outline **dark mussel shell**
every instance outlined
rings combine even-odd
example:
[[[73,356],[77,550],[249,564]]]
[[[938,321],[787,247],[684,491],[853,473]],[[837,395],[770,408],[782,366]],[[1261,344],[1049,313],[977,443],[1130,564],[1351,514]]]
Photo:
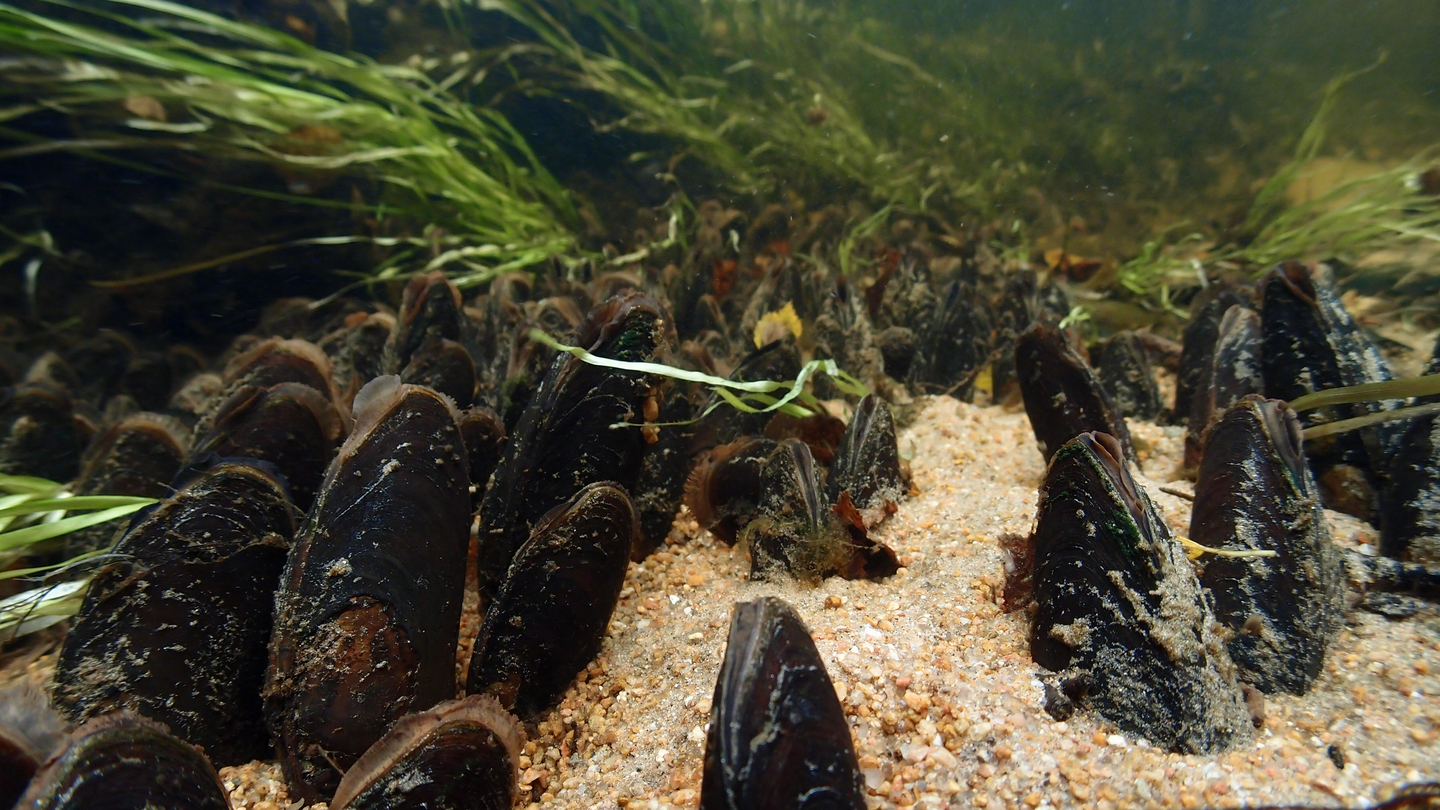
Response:
[[[135,355],[136,350],[129,338],[113,330],[101,329],[92,337],[80,342],[65,353],[65,361],[75,373],[79,386],[71,390],[77,398],[99,404],[117,389]]]
[[[856,511],[846,491],[833,506],[825,495],[821,474],[807,445],[797,439],[786,439],[769,455],[761,469],[759,515],[740,531],[740,538],[751,560],[751,579],[764,579],[782,572],[808,581],[836,575],[851,579],[887,577],[898,569],[898,562],[891,548],[870,539],[866,533],[863,517]]]
[[[216,412],[209,430],[195,442],[192,458],[211,452],[219,456],[253,458],[273,464],[285,478],[295,503],[300,509],[308,509],[337,446],[348,430],[347,420],[329,399],[309,386],[295,383],[282,383],[268,388],[244,386],[232,393]]]
[[[871,394],[861,399],[847,425],[830,471],[828,494],[832,503],[838,503],[841,493],[848,492],[850,500],[865,517],[867,524],[873,525],[893,511],[896,505],[909,492],[909,483],[900,459],[894,423],[888,407],[878,396]]]
[[[1119,411],[1125,417],[1153,421],[1160,415],[1163,405],[1153,369],[1147,352],[1134,331],[1120,331],[1106,340],[1101,348],[1096,372],[1099,379]]]
[[[1087,362],[1071,347],[1064,334],[1055,326],[1039,323],[1026,330],[1017,341],[1015,352],[1016,371],[1027,414],[1045,459],[1049,461],[1058,449],[1082,433],[1093,431],[1116,437],[1126,460],[1134,460],[1135,454],[1126,423]]]
[[[815,344],[814,357],[818,359],[834,359],[839,367],[869,385],[876,385],[884,373],[885,361],[875,341],[874,331],[867,313],[864,298],[852,290],[843,275],[835,281],[834,289],[823,300],[820,312],[807,331]],[[837,399],[845,396],[827,376],[821,375],[814,379],[816,397],[823,399]]]
[[[735,605],[724,658],[715,688],[704,755],[700,808],[707,810],[778,810],[785,808],[850,808],[860,810],[865,807],[863,780],[848,725],[831,680],[807,627],[788,604],[774,596]]]
[[[72,488],[76,495],[116,495],[163,498],[171,493],[170,484],[175,478],[188,452],[190,440],[189,430],[175,418],[163,414],[138,413],[124,419],[97,436],[86,453],[79,477]],[[108,545],[115,531],[113,526],[101,525],[71,533],[65,539],[66,554],[72,556]]]
[[[356,426],[330,467],[288,559],[276,603],[276,620],[265,692],[265,720],[278,743],[286,778],[307,801],[327,800],[340,775],[404,713],[423,710],[455,695],[455,659],[470,526],[470,499],[465,450],[453,406],[430,389],[402,385],[394,375],[373,380],[356,398]]]
[[[94,718],[73,732],[65,749],[49,760],[36,775],[15,807],[37,810],[94,810],[98,808],[144,808],[148,810],[230,810],[229,801],[215,769],[200,751],[169,733],[163,725],[124,711]]]
[[[408,384],[425,385],[451,398],[457,408],[468,408],[473,403],[477,384],[475,364],[466,348],[454,340],[443,339],[427,342],[411,355],[408,363],[400,372],[401,380]]]
[[[0,389],[0,474],[36,476],[62,482],[73,479],[78,471],[83,439],[75,418],[72,401],[68,393],[47,383],[38,382]]]
[[[1106,434],[1084,433],[1062,447],[1052,458],[1042,490],[1034,535],[1034,596],[1037,606],[1030,640],[1034,662],[1073,681],[1089,681],[1088,701],[1106,719],[1162,748],[1197,753],[1216,751],[1244,737],[1251,725],[1226,649],[1213,630],[1214,618],[1188,559],[1170,535],[1147,495],[1130,478],[1119,443]]]
[[[43,383],[68,392],[79,391],[81,385],[79,377],[61,355],[53,351],[48,351],[41,354],[28,368],[21,382],[30,383]]]
[[[307,385],[334,401],[338,401],[333,379],[333,368],[327,355],[312,343],[294,339],[268,339],[258,343],[232,358],[226,365],[222,376],[227,390],[232,391],[245,386],[267,388],[287,382]]]
[[[462,300],[459,290],[439,270],[412,278],[404,290],[401,309],[385,349],[382,362],[382,371],[387,374],[399,374],[410,362],[413,356],[427,344],[443,340],[458,341],[461,336]]]
[[[652,402],[657,403],[651,421],[665,426],[650,428],[642,459],[642,468],[635,485],[633,499],[640,521],[640,536],[632,552],[632,558],[638,561],[645,559],[665,541],[683,499],[691,458],[689,451],[693,438],[693,426],[686,424],[694,417],[694,408],[689,387],[678,383],[656,386],[644,408],[649,409]]]
[[[172,373],[170,364],[164,355],[156,352],[140,352],[131,360],[117,386],[117,392],[132,397],[142,410],[153,411],[163,409],[168,402],[172,388]]]
[[[343,326],[320,340],[318,347],[327,354],[333,365],[333,377],[343,402],[348,403],[369,380],[381,375],[381,367],[385,346],[395,326],[395,316],[383,313],[357,313],[347,318]]]
[[[613,428],[614,423],[640,423],[654,381],[649,375],[600,367],[563,353],[557,358],[528,405],[510,438],[481,505],[478,569],[481,596],[495,595],[515,554],[544,514],[570,499],[587,484],[611,479],[627,491],[634,488],[641,471],[646,442],[640,427]],[[630,361],[650,361],[673,342],[673,332],[657,303],[634,294],[610,299],[595,309],[577,333],[575,342],[598,356]]]
[[[494,411],[481,405],[464,411],[461,415],[459,426],[466,450],[471,483],[473,508],[477,509],[483,499],[490,477],[498,464],[507,440],[504,425]]]
[[[632,546],[638,532],[637,515],[624,491],[608,481],[589,485],[538,522],[529,539],[517,551],[498,593],[487,609],[470,664],[467,694],[493,694],[505,708],[527,718],[536,716],[556,700],[599,651],[623,584]]]
[[[488,696],[473,695],[462,700],[444,702],[427,711],[402,718],[349,769],[329,805],[336,810],[399,810],[403,808],[425,808],[429,810],[510,810],[518,795],[518,766],[522,733],[519,723]]]
[[[696,423],[690,451],[696,455],[712,448],[731,443],[747,436],[763,435],[767,424],[774,416],[770,413],[748,414],[720,403],[719,394],[711,394],[699,412],[709,412]],[[728,377],[732,380],[742,382],[794,380],[802,367],[799,351],[792,339],[772,342],[746,355]]]
[[[1387,362],[1342,305],[1330,285],[1328,268],[1322,265],[1312,269],[1297,262],[1285,262],[1272,269],[1261,282],[1264,395],[1286,401],[1323,389],[1385,381],[1394,378]],[[1373,514],[1399,427],[1383,424],[1307,442],[1307,453],[1329,507],[1365,518]],[[1390,401],[1319,408],[1300,417],[1304,426],[1391,409],[1398,403]]]
[[[64,644],[56,670],[54,696],[59,709],[76,722],[119,709],[131,710],[167,725],[223,765],[238,764],[267,755],[267,735],[260,716],[260,698],[271,626],[271,606],[294,527],[291,503],[272,473],[247,461],[222,461],[146,514],[117,542],[115,560],[96,573]]]
[[[1303,457],[1300,427],[1294,413],[1283,403],[1251,395],[1232,406],[1209,431],[1196,489],[1189,537],[1199,544],[1218,549],[1271,550],[1278,556],[1267,558],[1207,557],[1199,580],[1213,594],[1216,617],[1236,634],[1227,645],[1243,679],[1263,691],[1304,694],[1320,673],[1326,648],[1343,616],[1344,574],[1339,552],[1331,543],[1317,488]]]
[[[1198,294],[1191,305],[1191,318],[1183,331],[1181,354],[1177,370],[1175,404],[1173,414],[1175,421],[1186,419],[1192,411],[1192,402],[1196,392],[1205,388],[1204,376],[1211,367],[1213,354],[1224,315],[1232,306],[1255,307],[1254,291],[1248,287],[1240,287],[1218,282],[1207,287]]]
[[[1235,403],[1249,394],[1259,394],[1263,392],[1261,327],[1259,315],[1247,307],[1236,305],[1227,309],[1220,321],[1219,331],[1208,364],[1191,399],[1185,442],[1185,467],[1193,469],[1199,466],[1205,432],[1216,419]]]
[[[708,530],[728,545],[735,543],[741,530],[758,516],[761,493],[761,472],[766,460],[777,447],[777,443],[766,438],[748,437],[714,449],[693,467],[685,488],[685,503],[701,528]]]
[[[927,393],[946,393],[966,401],[972,399],[975,376],[988,361],[993,345],[992,327],[985,307],[980,304],[970,283],[956,279],[949,284],[917,345],[917,356],[912,365],[912,381],[919,391]]]
[[[1383,495],[1385,507],[1381,512],[1380,529],[1380,549],[1383,554],[1402,560],[1433,566],[1440,566],[1440,416],[1429,414],[1414,419],[1404,432],[1396,453],[1390,460],[1390,478]],[[1440,374],[1440,339],[1437,344],[1425,374]],[[1418,399],[1416,405],[1440,401],[1440,397],[1427,397]]]

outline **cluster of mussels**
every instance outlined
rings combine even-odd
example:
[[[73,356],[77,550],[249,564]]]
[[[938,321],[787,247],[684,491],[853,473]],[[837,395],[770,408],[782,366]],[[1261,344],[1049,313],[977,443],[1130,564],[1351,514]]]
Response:
[[[30,779],[24,807],[80,807],[92,793],[136,791],[155,806],[225,806],[213,769],[277,755],[293,796],[333,807],[508,807],[516,795],[514,762],[521,724],[547,711],[600,649],[629,564],[665,542],[682,499],[716,536],[744,547],[756,578],[885,577],[899,567],[893,552],[867,534],[910,490],[889,408],[874,394],[858,399],[848,424],[826,410],[756,413],[721,407],[719,394],[654,373],[606,367],[536,339],[534,329],[604,360],[668,364],[738,381],[793,379],[805,355],[838,358],[877,386],[896,380],[930,391],[963,388],[993,350],[993,329],[951,336],[983,313],[974,285],[957,278],[938,297],[924,256],[888,265],[888,287],[862,301],[838,281],[782,254],[765,254],[745,278],[725,277],[723,262],[703,277],[604,275],[584,283],[506,275],[470,303],[438,272],[411,280],[397,312],[352,301],[279,301],[213,365],[191,349],[147,352],[113,331],[35,359],[0,357],[0,471],[71,480],[73,492],[142,495],[160,500],[113,537],[100,530],[71,535],[57,557],[112,546],[63,642],[52,688],[55,707],[77,728],[59,750],[15,743]],[[839,780],[847,806],[862,806],[849,734],[808,633],[786,607],[740,608],[715,706],[717,763],[705,790],[756,791],[754,753],[737,735],[761,735],[775,723],[822,723],[839,759],[813,778]],[[802,343],[796,330],[755,329],[786,303],[814,330]],[[459,638],[467,586],[479,600],[479,630],[472,647]],[[1032,318],[1040,296],[1032,277],[1014,318]]]
[[[1337,300],[1324,267],[1287,263],[1274,268],[1255,286],[1218,286],[1206,291],[1185,331],[1175,412],[1188,418],[1187,457],[1196,477],[1190,540],[1221,552],[1193,565],[1128,469],[1136,454],[1124,421],[1126,404],[1158,402],[1144,354],[1123,349],[1133,337],[1112,337],[1097,371],[1063,331],[1041,323],[1029,328],[1017,341],[1016,364],[1023,401],[1048,466],[1033,534],[1013,548],[1012,607],[1028,607],[1033,617],[1031,648],[1035,662],[1058,674],[1047,687],[1048,708],[1064,717],[1081,699],[1119,727],[1167,748],[1188,752],[1216,751],[1246,737],[1258,692],[1304,694],[1320,674],[1326,647],[1343,619],[1347,559],[1332,545],[1323,506],[1380,519],[1381,550],[1396,560],[1348,556],[1355,579],[1433,597],[1440,546],[1440,430],[1433,415],[1302,442],[1302,426],[1398,407],[1399,401],[1337,406],[1302,418],[1285,403],[1308,393],[1392,379],[1386,361]]]

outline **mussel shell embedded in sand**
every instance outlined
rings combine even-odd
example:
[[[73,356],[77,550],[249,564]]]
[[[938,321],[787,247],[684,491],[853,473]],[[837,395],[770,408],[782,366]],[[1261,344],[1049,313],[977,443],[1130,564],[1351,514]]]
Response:
[[[347,768],[403,714],[423,710],[455,695],[455,659],[470,521],[466,454],[452,405],[430,389],[401,385],[395,376],[374,379],[356,398],[356,427],[332,464],[289,556],[276,605],[276,622],[265,694],[265,718],[278,745],[286,778],[307,801],[327,800],[343,769]]]
[[[230,802],[215,770],[198,749],[174,737],[162,725],[128,713],[113,713],[90,720],[72,733],[66,747],[43,766],[15,807],[30,810],[95,810],[99,808],[144,808],[148,810],[229,810]]]
[[[705,748],[700,803],[701,810],[764,810],[799,807],[811,810],[866,807],[864,788],[850,731],[834,687],[806,626],[787,603],[773,596],[735,605],[724,657],[715,687]]]
[[[1428,414],[1414,419],[1405,427],[1396,452],[1389,462],[1389,481],[1382,495],[1383,508],[1380,523],[1380,549],[1382,553],[1398,559],[1431,566],[1440,566],[1440,415]],[[1427,375],[1440,374],[1440,338],[1425,371]],[[1440,396],[1418,398],[1416,405],[1440,401]]]
[[[1329,269],[1323,265],[1312,267],[1288,261],[1273,268],[1261,282],[1262,365],[1266,396],[1286,401],[1323,389],[1379,382],[1394,378],[1387,362],[1341,304],[1329,282]],[[1307,442],[1306,450],[1328,506],[1366,518],[1373,516],[1400,427],[1390,424],[1380,424]],[[1303,426],[1395,408],[1396,402],[1386,401],[1321,408],[1306,412],[1300,419]]]
[[[386,374],[399,374],[426,345],[444,340],[457,341],[461,336],[462,300],[458,289],[439,270],[411,278],[404,291],[401,309],[385,348],[380,369]]]
[[[600,649],[624,581],[632,545],[638,533],[637,515],[625,491],[607,481],[587,486],[540,521],[529,538],[516,553],[498,593],[486,611],[469,666],[467,694],[493,694],[504,707],[524,717],[534,717],[556,700]]]
[[[1053,325],[1038,323],[1025,331],[1017,340],[1015,351],[1016,373],[1027,414],[1043,455],[1047,461],[1064,445],[1082,433],[1093,431],[1110,435],[1118,441],[1125,459],[1134,460],[1135,454],[1126,423],[1090,366],[1070,345],[1064,333]]]
[[[54,696],[58,707],[76,723],[122,708],[166,724],[179,736],[203,748],[216,763],[229,766],[265,756],[269,745],[259,710],[274,595],[294,528],[293,506],[272,472],[248,460],[219,462],[138,520],[115,546],[115,561],[97,571],[62,648],[55,675]]]
[[[407,364],[399,373],[404,383],[427,386],[451,398],[457,408],[468,408],[474,401],[476,385],[476,372],[474,362],[466,348],[454,340],[442,339],[425,343],[411,355]]]
[[[761,491],[761,472],[766,460],[778,445],[775,441],[759,437],[749,437],[713,449],[694,466],[685,486],[685,503],[703,530],[708,530],[725,543],[734,545],[740,531],[758,516]]]
[[[1181,354],[1177,368],[1175,402],[1173,413],[1176,420],[1184,420],[1191,413],[1193,398],[1205,385],[1203,378],[1210,368],[1223,317],[1228,309],[1234,305],[1254,309],[1254,291],[1250,288],[1218,283],[1202,289],[1191,304],[1191,317],[1183,332]]]
[[[1144,493],[1129,476],[1119,442],[1105,434],[1085,433],[1067,443],[1053,456],[1041,492],[1034,536],[1034,598],[1037,605],[1031,636],[1031,654],[1037,664],[1071,678],[1089,678],[1089,704],[1125,732],[1140,735],[1161,748],[1193,753],[1212,752],[1244,738],[1251,724],[1229,657],[1214,629],[1214,616],[1188,560]]]
[[[987,361],[993,345],[990,319],[986,307],[981,305],[970,283],[957,280],[950,283],[940,297],[935,311],[921,333],[911,371],[911,380],[918,390],[927,393],[948,393],[964,401],[971,400],[975,375]]]
[[[564,353],[556,359],[511,434],[480,508],[478,573],[481,594],[488,598],[496,593],[517,550],[526,541],[542,516],[571,498],[586,485],[604,480],[613,481],[626,490],[633,489],[641,472],[646,441],[639,426],[653,382],[647,374],[601,367]],[[608,300],[595,309],[579,330],[574,341],[595,355],[627,361],[650,361],[673,340],[673,332],[657,303],[634,294]],[[613,424],[632,422],[638,427],[613,428]]]
[[[1262,335],[1259,314],[1247,307],[1236,305],[1226,310],[1220,321],[1219,330],[1206,367],[1191,400],[1185,443],[1185,466],[1191,469],[1198,467],[1203,449],[1203,438],[1208,427],[1234,404],[1246,395],[1263,393],[1264,384],[1262,374]]]
[[[1284,403],[1251,395],[1232,406],[1209,431],[1195,491],[1189,538],[1202,545],[1217,549],[1274,551],[1278,556],[1263,558],[1204,557],[1200,581],[1213,594],[1216,618],[1236,634],[1227,645],[1243,679],[1265,692],[1305,693],[1321,671],[1325,651],[1343,616],[1344,574],[1339,552],[1331,543],[1316,484],[1304,459],[1298,419]]]
[[[1150,359],[1135,332],[1127,330],[1116,333],[1104,343],[1099,355],[1096,371],[1097,376],[1121,414],[1126,417],[1154,421],[1162,411],[1163,405]]]
[[[860,399],[847,425],[830,470],[828,493],[831,503],[838,502],[841,492],[848,492],[852,503],[866,517],[867,523],[876,523],[905,496],[909,488],[901,462],[893,419],[886,403],[873,393]]]
[[[330,805],[335,810],[398,810],[423,807],[429,810],[510,810],[517,796],[521,732],[520,724],[488,696],[473,695],[462,700],[444,702],[427,711],[406,716],[368,750],[344,776]]]

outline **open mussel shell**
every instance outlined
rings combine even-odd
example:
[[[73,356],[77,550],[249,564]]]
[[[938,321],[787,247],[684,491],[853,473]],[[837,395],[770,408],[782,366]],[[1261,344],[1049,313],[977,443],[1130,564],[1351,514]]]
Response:
[[[1148,354],[1134,331],[1119,331],[1106,341],[1100,349],[1096,372],[1103,386],[1122,415],[1126,417],[1154,421],[1164,409],[1154,372]]]
[[[37,476],[57,481],[69,481],[77,475],[84,438],[76,421],[71,397],[66,391],[46,383],[38,382],[0,389],[0,474]]]
[[[973,287],[968,283],[957,279],[948,285],[917,344],[917,355],[912,364],[911,379],[917,390],[927,393],[947,393],[968,402],[973,394],[973,382],[980,369],[987,363],[993,345],[991,325],[987,309],[976,297]]]
[[[297,507],[308,509],[337,446],[348,430],[347,419],[331,400],[310,386],[296,383],[282,383],[266,388],[244,386],[235,391],[218,408],[207,432],[194,443],[193,456],[214,453],[220,456],[253,458],[274,464],[285,477]]]
[[[412,278],[404,290],[401,308],[384,351],[381,367],[384,374],[398,374],[410,363],[413,356],[427,344],[444,340],[456,341],[461,338],[462,298],[460,292],[439,270]]]
[[[758,515],[742,528],[739,538],[751,561],[751,579],[764,579],[783,574],[813,582],[835,574],[848,579],[879,579],[895,573],[899,566],[892,549],[867,537],[864,520],[851,502],[847,490],[834,505],[827,499],[821,473],[807,445],[796,439],[787,439],[773,450],[761,468]]]
[[[565,353],[557,357],[511,434],[480,508],[478,572],[481,594],[487,598],[496,594],[517,550],[527,540],[542,516],[569,500],[586,485],[604,480],[613,481],[628,491],[633,489],[641,472],[646,441],[640,427],[613,428],[617,423],[640,423],[654,381],[649,375],[595,366]],[[574,342],[599,356],[630,361],[651,361],[673,341],[673,332],[658,304],[640,295],[612,298],[597,307],[578,331]]]
[[[440,339],[425,343],[411,355],[407,364],[400,372],[401,380],[407,384],[424,385],[450,397],[458,408],[467,408],[473,403],[477,384],[475,364],[466,348],[454,340]]]
[[[638,533],[637,515],[626,493],[608,481],[585,486],[574,498],[542,519],[516,554],[497,595],[487,609],[470,664],[467,693],[494,695],[504,707],[526,718],[536,716],[556,700],[599,651],[622,588],[632,545]]]
[[[1265,692],[1304,693],[1319,675],[1329,638],[1337,631],[1343,612],[1344,575],[1339,553],[1331,543],[1316,484],[1304,460],[1299,422],[1286,404],[1251,395],[1232,406],[1209,431],[1196,488],[1189,537],[1199,544],[1217,549],[1274,551],[1277,556],[1265,558],[1206,557],[1200,581],[1213,594],[1216,618],[1236,634],[1227,645],[1243,679]]]
[[[787,603],[772,596],[734,606],[724,659],[715,688],[704,754],[700,807],[704,810],[749,810],[753,808],[865,808],[863,781],[849,728],[832,682],[807,628]]]
[[[148,810],[229,810],[230,804],[216,771],[200,751],[169,733],[163,725],[123,712],[97,717],[72,732],[64,750],[51,758],[33,779],[15,807],[37,810],[93,810],[97,808],[144,808]]]
[[[1244,737],[1251,724],[1229,657],[1212,627],[1215,620],[1190,564],[1145,494],[1130,477],[1119,442],[1105,434],[1085,433],[1067,443],[1053,456],[1042,489],[1034,535],[1034,598],[1037,605],[1030,639],[1034,662],[1075,682],[1089,682],[1088,702],[1106,719],[1162,748],[1195,753],[1216,751]]]
[[[1088,363],[1070,345],[1063,332],[1054,326],[1041,322],[1026,330],[1017,340],[1015,352],[1016,372],[1027,414],[1043,455],[1048,462],[1060,447],[1084,432],[1099,432],[1115,437],[1126,460],[1134,460],[1135,454],[1126,423]]]
[[[288,780],[307,801],[327,800],[340,775],[406,712],[421,711],[455,695],[455,660],[470,522],[470,500],[465,450],[453,408],[444,397],[426,388],[402,385],[394,375],[374,379],[355,399],[355,428],[331,465],[289,555],[276,604],[276,620],[265,692],[265,719],[280,748],[281,763]]]
[[[758,515],[761,492],[761,472],[766,460],[777,447],[777,443],[765,438],[749,437],[715,448],[695,465],[686,483],[684,501],[702,529],[709,530],[726,544],[735,544],[740,530]]]
[[[829,496],[832,503],[838,502],[841,492],[848,492],[852,503],[865,516],[867,524],[873,525],[890,513],[910,489],[900,458],[894,423],[888,407],[878,396],[871,394],[861,399],[847,425],[830,471]]]
[[[247,460],[220,461],[139,519],[115,546],[115,560],[97,571],[63,645],[56,671],[54,695],[59,708],[75,722],[125,708],[164,723],[189,742],[200,745],[221,765],[239,764],[267,754],[267,734],[260,717],[260,697],[272,624],[271,607],[294,526],[291,502],[271,471]]]
[[[1205,432],[1216,419],[1235,403],[1247,395],[1262,393],[1264,387],[1261,362],[1262,346],[1261,322],[1258,313],[1247,307],[1236,305],[1226,310],[1220,322],[1218,334],[1206,368],[1191,399],[1185,443],[1185,466],[1192,469],[1199,466]]]
[[[1386,360],[1341,304],[1329,282],[1329,269],[1322,265],[1311,268],[1296,262],[1285,262],[1272,269],[1261,282],[1262,365],[1266,397],[1289,401],[1318,390],[1385,381],[1394,378]],[[1307,453],[1328,506],[1367,519],[1376,512],[1377,498],[1400,427],[1386,423],[1307,442]],[[1320,408],[1304,413],[1300,422],[1306,426],[1394,408],[1399,403],[1387,401]]]
[[[426,808],[430,810],[510,810],[517,796],[518,768],[522,732],[519,723],[488,696],[474,695],[461,700],[444,702],[427,711],[404,717],[348,770],[329,805],[336,810],[401,810],[405,808]]]

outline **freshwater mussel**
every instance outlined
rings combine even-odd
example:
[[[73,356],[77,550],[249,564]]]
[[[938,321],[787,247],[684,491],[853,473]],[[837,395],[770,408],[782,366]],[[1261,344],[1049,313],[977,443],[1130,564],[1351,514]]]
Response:
[[[403,717],[348,770],[329,805],[337,810],[394,810],[413,807],[431,810],[509,810],[516,800],[521,736],[519,724],[490,697],[474,695],[461,700],[443,702],[429,710]]]
[[[355,398],[355,428],[332,463],[288,557],[279,594],[264,698],[266,721],[279,747],[283,772],[298,794],[312,801],[328,799],[341,774],[404,714],[423,710],[455,695],[455,660],[470,522],[470,499],[465,449],[452,404],[430,389],[405,385],[391,375],[371,381]]]
[[[1087,361],[1073,348],[1062,329],[1046,323],[1037,323],[1019,336],[1015,349],[1015,368],[1026,411],[1043,455],[1048,462],[1063,445],[1082,433],[1094,431],[1109,435],[1118,443],[1124,459],[1134,461],[1135,453],[1124,417],[1115,405]]]
[[[574,497],[584,486],[607,479],[628,492],[633,490],[641,472],[646,441],[639,425],[654,382],[647,374],[603,368],[564,353],[557,357],[510,435],[480,507],[478,572],[481,595],[489,600],[497,592],[516,553],[545,514]],[[651,361],[673,344],[673,332],[659,305],[639,294],[612,298],[597,307],[577,331],[573,342],[595,355],[625,361]],[[617,428],[613,425],[629,422],[637,426]]]
[[[1033,590],[1036,606],[1031,633],[1031,654],[1036,663],[1058,674],[1075,698],[1082,695],[1106,719],[1162,748],[1201,754],[1222,749],[1245,737],[1252,721],[1242,701],[1234,667],[1216,630],[1213,611],[1190,563],[1145,494],[1131,478],[1120,443],[1110,435],[1089,432],[1072,439],[1054,453],[1043,485],[1033,537]]]
[[[1189,469],[1196,469],[1200,463],[1205,433],[1212,423],[1232,405],[1246,395],[1262,393],[1264,386],[1261,361],[1262,345],[1260,316],[1253,310],[1242,305],[1232,305],[1221,317],[1214,344],[1199,378],[1199,383],[1190,400],[1190,409],[1187,415],[1184,464]]]
[[[772,596],[735,605],[724,656],[716,683],[704,753],[700,807],[704,810],[751,810],[755,808],[804,808],[811,810],[865,807],[865,795],[853,741],[834,687],[806,626],[787,603]]]
[[[1338,550],[1332,545],[1317,486],[1304,459],[1300,427],[1294,412],[1281,402],[1250,395],[1231,407],[1209,431],[1199,470],[1189,538],[1206,547],[1227,550],[1273,552],[1271,557],[1207,556],[1199,579],[1214,597],[1216,618],[1234,634],[1227,647],[1243,679],[1265,692],[1305,693],[1320,673],[1326,648],[1343,616],[1344,573]]]
[[[260,696],[271,629],[271,605],[294,527],[291,502],[272,469],[251,460],[219,461],[203,471],[192,471],[193,479],[134,523],[116,545],[114,561],[97,571],[61,650],[53,690],[57,705],[75,723],[124,708],[163,723],[222,765],[239,764],[267,754],[267,735],[260,716]]]
[[[1416,418],[1404,430],[1395,453],[1389,462],[1389,481],[1384,491],[1380,525],[1380,545],[1382,553],[1400,560],[1431,566],[1440,566],[1440,415],[1426,414]],[[1424,373],[1440,375],[1440,338]],[[1416,405],[1440,402],[1440,397],[1422,397],[1417,400]]]
[[[124,711],[96,717],[72,732],[65,747],[42,766],[16,806],[36,810],[91,810],[95,808],[145,808],[149,810],[230,810],[227,795],[213,767],[199,750],[173,736],[163,725]]]

